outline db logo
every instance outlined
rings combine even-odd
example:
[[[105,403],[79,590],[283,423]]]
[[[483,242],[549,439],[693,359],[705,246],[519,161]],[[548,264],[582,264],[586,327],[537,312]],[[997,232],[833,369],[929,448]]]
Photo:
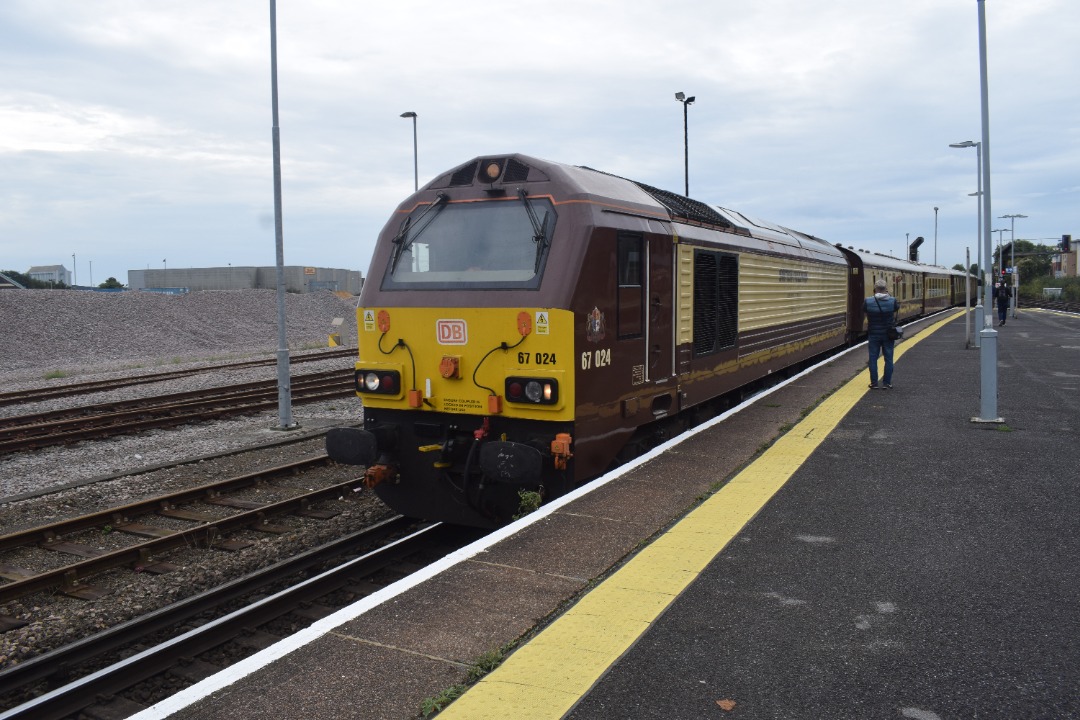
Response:
[[[464,345],[468,343],[467,332],[467,326],[465,320],[455,319],[441,319],[437,321],[437,340],[439,344],[446,345]]]

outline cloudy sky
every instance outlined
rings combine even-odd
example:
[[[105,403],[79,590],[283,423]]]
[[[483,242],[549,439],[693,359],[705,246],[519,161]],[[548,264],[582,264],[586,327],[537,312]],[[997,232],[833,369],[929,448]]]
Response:
[[[359,269],[366,274],[374,239],[394,208],[413,188],[412,124],[401,112],[418,113],[420,184],[478,155],[517,152],[603,170],[678,192],[683,190],[683,109],[674,92],[697,97],[689,112],[690,194],[697,199],[741,211],[845,244],[903,256],[907,237],[925,236],[922,260],[933,261],[937,206],[937,263],[951,266],[976,246],[976,157],[974,149],[951,149],[949,143],[981,139],[977,0],[752,0],[554,0],[529,6],[474,0],[434,1],[278,0],[277,23],[285,263]],[[79,284],[126,278],[128,269],[274,264],[269,0],[3,0],[0,17],[0,270],[75,262]],[[995,217],[1019,212],[1015,236],[1049,242],[1065,233],[1080,235],[1080,7],[1076,0],[986,0],[990,110],[991,209]]]

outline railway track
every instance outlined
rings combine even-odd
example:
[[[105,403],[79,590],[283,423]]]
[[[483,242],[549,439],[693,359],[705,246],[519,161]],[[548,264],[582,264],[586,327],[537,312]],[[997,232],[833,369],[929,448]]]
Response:
[[[89,578],[120,566],[136,572],[168,572],[174,568],[161,558],[177,548],[212,548],[238,551],[254,543],[229,538],[242,528],[278,535],[290,531],[273,520],[287,514],[327,520],[338,512],[313,509],[318,503],[347,496],[362,486],[362,477],[354,477],[344,482],[322,483],[323,487],[302,490],[276,481],[332,465],[326,454],[177,491],[0,536],[0,577],[7,581],[0,585],[0,605],[42,591],[55,590],[76,598],[96,601],[104,593],[85,582]],[[0,615],[0,631],[26,624]],[[110,537],[111,549],[102,549],[102,535],[116,535],[132,540],[128,542]],[[37,567],[17,565],[10,558],[18,549],[23,563]],[[83,558],[69,562],[66,558]]]
[[[57,720],[81,713],[87,717],[125,718],[256,651],[476,539],[478,532],[438,525],[424,527],[404,537],[392,541],[411,522],[399,517],[245,578],[49,654],[0,672],[0,707],[10,708],[0,716],[4,720]],[[268,597],[268,589],[299,575],[300,579]],[[383,541],[383,547],[356,556],[356,548]],[[32,698],[13,706],[11,699],[33,694]],[[310,578],[313,568],[333,566]],[[240,608],[226,614],[221,608],[237,604]],[[181,632],[185,624],[198,626]]]
[[[262,411],[277,407],[278,391],[276,379],[120,402],[85,406],[63,410],[0,418],[0,455],[157,428],[173,427],[181,424]],[[316,402],[352,394],[355,390],[353,369],[344,369],[294,376],[291,382],[292,401],[296,403]]]
[[[0,393],[0,406],[20,404],[105,391],[142,384],[148,384],[208,373],[272,366],[277,362],[276,358],[218,364],[201,367],[147,374],[131,377],[63,384],[58,386]],[[290,365],[356,356],[358,348],[347,348],[306,355],[300,355],[290,358]]]

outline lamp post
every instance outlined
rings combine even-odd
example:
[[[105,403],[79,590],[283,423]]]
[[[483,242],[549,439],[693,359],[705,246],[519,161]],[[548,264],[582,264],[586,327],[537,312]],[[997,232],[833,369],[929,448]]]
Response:
[[[686,97],[684,93],[680,91],[675,93],[675,99],[683,104],[684,114],[684,169],[685,189],[684,196],[689,197],[688,182],[688,106],[696,101],[696,96]]]
[[[985,0],[977,0],[981,102],[981,145],[982,159],[981,166],[982,182],[984,247],[987,267],[990,261],[991,247],[990,229],[991,223],[991,191],[988,84]],[[988,294],[984,294],[984,320],[987,324],[981,329],[982,342],[980,354],[980,415],[972,421],[996,423],[1004,422],[997,409],[997,332],[992,325]]]
[[[286,323],[286,288],[284,268],[282,192],[280,150],[280,135],[278,101],[276,15],[276,0],[270,0],[270,35],[272,122],[272,150],[275,229],[277,331],[278,346],[277,351],[278,412],[279,418],[277,430],[287,430],[299,427],[293,420],[291,404],[291,375]]]
[[[405,118],[411,118],[413,127],[414,153],[414,192],[418,190],[418,163],[417,140],[417,113],[412,111],[408,111],[401,114],[400,117]]]
[[[954,148],[965,148],[974,147],[977,151],[977,166],[978,188],[976,193],[969,194],[977,197],[977,266],[982,269],[982,195],[981,154],[981,143],[969,140],[949,145]],[[981,301],[982,295],[982,282],[976,284],[976,328],[983,327],[982,318],[983,306]],[[975,333],[976,347],[980,347],[979,334]]]
[[[999,233],[998,242],[997,264],[998,272],[997,277],[1000,277],[1001,273],[1005,268],[1002,255],[1002,233],[1008,229],[994,229],[990,231]]]
[[[934,208],[935,215],[935,219],[934,248],[934,265],[937,266],[937,247],[938,225],[938,213],[939,209],[936,205]]]
[[[1023,219],[1029,217],[1022,214],[1007,214],[999,217],[999,219],[1010,219],[1011,223],[1010,232],[1011,232],[1010,253],[1010,267],[1013,268],[1012,276],[1014,289],[1010,303],[1010,314],[1015,320],[1016,312],[1016,307],[1018,292],[1018,281],[1017,274],[1015,270],[1015,219],[1019,218]]]

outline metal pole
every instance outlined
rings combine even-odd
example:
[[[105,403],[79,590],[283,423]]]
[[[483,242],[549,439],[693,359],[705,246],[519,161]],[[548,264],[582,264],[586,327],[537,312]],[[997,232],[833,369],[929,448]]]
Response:
[[[965,250],[965,328],[966,347],[970,347],[972,343],[971,328],[971,284],[970,261],[970,249],[968,246]]]
[[[991,220],[990,146],[989,137],[988,83],[985,8],[985,0],[977,0],[978,13],[981,99],[982,171],[983,210],[985,262],[984,271],[988,290],[990,281],[991,240],[990,236]],[[989,292],[984,294],[984,326],[980,331],[982,343],[980,355],[980,388],[981,400],[979,417],[972,420],[979,422],[1003,422],[1003,418],[999,417],[997,405],[997,332],[993,327]]]
[[[417,133],[417,113],[412,111],[408,111],[401,114],[400,117],[405,118],[411,118],[413,127],[414,151],[414,192],[418,190],[418,166]]]
[[[417,132],[417,116],[414,112],[412,118],[414,141],[414,192],[418,190],[418,155]]]
[[[688,184],[688,103],[683,100],[684,116],[684,170],[685,190],[684,194],[687,198],[689,195]]]
[[[1019,282],[1015,264],[1015,219],[1018,218],[1024,219],[1028,217],[1022,214],[1014,213],[1001,216],[1001,219],[1009,218],[1011,221],[1010,233],[1011,231],[1010,256],[1010,268],[1012,268],[1012,279],[1013,291],[1009,309],[1012,316],[1015,320],[1018,295]]]
[[[934,208],[935,216],[935,222],[934,245],[934,265],[937,266],[937,249],[938,227],[938,214],[939,208],[935,206]]]
[[[73,265],[73,280],[72,284],[73,286],[77,285],[77,270],[76,255],[72,253]]]
[[[286,331],[285,292],[281,186],[280,143],[278,104],[276,37],[276,0],[270,0],[271,71],[272,101],[273,176],[274,194],[276,257],[277,312],[278,339],[277,362],[279,424],[277,429],[284,430],[296,427],[291,415],[291,394],[289,356]]]
[[[977,155],[977,171],[978,181],[977,185],[978,197],[978,226],[977,245],[978,265],[980,269],[983,267],[982,258],[983,251],[982,232],[982,213],[983,199],[982,176],[982,142],[976,143]],[[977,289],[977,294],[978,306],[982,308],[982,300],[985,290],[983,283],[979,283]],[[977,312],[977,319],[981,319]],[[977,339],[977,345],[981,343]],[[978,327],[982,327],[981,323]]]

